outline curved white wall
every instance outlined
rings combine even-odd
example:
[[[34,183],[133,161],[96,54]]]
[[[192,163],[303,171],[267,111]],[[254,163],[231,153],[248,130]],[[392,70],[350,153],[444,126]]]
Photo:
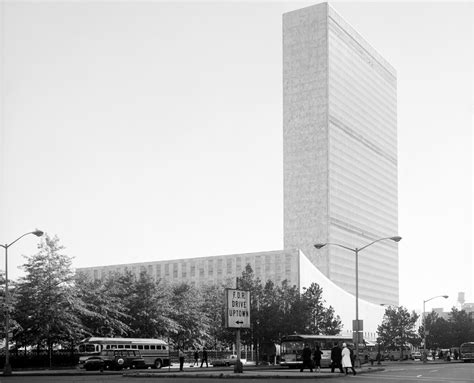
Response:
[[[299,270],[300,280],[299,285],[301,289],[308,287],[314,282],[318,284],[323,290],[323,298],[326,302],[326,307],[332,306],[336,314],[340,316],[343,326],[343,333],[351,332],[352,328],[352,320],[355,319],[355,296],[345,291],[330,280],[312,263],[308,259],[300,249],[299,254]],[[376,339],[377,326],[381,324],[385,310],[383,306],[374,304],[359,298],[359,319],[364,320],[364,338],[369,339]]]

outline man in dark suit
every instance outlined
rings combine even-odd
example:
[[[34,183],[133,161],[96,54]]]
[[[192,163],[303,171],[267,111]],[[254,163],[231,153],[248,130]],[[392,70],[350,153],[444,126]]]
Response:
[[[305,345],[302,351],[302,359],[303,363],[300,370],[302,372],[305,368],[309,368],[312,373],[313,371],[312,362],[311,358],[312,354],[312,352],[307,343]]]
[[[342,349],[340,348],[338,343],[335,343],[333,348],[331,350],[331,373],[334,373],[335,368],[339,368],[340,372],[344,374],[344,371],[342,367]]]

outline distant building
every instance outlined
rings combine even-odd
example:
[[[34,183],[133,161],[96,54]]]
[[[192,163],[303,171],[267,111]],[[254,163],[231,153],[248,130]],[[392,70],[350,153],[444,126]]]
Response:
[[[435,312],[438,316],[438,317],[443,319],[448,320],[450,316],[450,312],[445,312],[443,308],[434,308],[433,307],[432,312]],[[427,314],[429,314],[428,312]]]
[[[81,272],[93,280],[104,279],[113,273],[123,274],[128,271],[138,277],[141,272],[147,272],[156,281],[160,280],[171,283],[187,283],[193,286],[199,286],[213,284],[225,285],[229,287],[235,287],[236,278],[241,276],[247,264],[251,266],[255,276],[263,281],[271,280],[278,284],[286,280],[292,285],[300,286],[299,273],[299,252],[296,248],[290,250],[274,251],[254,253],[191,258],[161,261],[81,268],[76,271]]]
[[[463,310],[467,312],[468,313],[474,313],[474,303],[464,303],[461,308]]]

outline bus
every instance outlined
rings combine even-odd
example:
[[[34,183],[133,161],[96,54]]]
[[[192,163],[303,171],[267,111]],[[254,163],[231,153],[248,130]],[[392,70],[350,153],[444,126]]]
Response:
[[[145,365],[159,369],[164,366],[169,366],[170,362],[169,345],[164,341],[160,339],[144,338],[119,338],[97,337],[90,337],[81,341],[78,346],[78,351],[80,355],[93,355],[98,354],[104,350],[138,350],[145,361]]]
[[[280,366],[287,366],[290,368],[300,368],[302,363],[302,351],[305,344],[308,344],[312,351],[318,345],[323,353],[321,357],[321,367],[329,367],[331,363],[331,350],[337,342],[342,348],[342,343],[345,343],[354,350],[354,345],[352,336],[332,335],[308,335],[296,334],[283,337],[281,340],[281,348],[280,352],[281,356],[280,361]],[[363,344],[359,348],[359,352],[363,355]],[[365,360],[363,356],[361,360]]]
[[[465,362],[470,362],[474,360],[474,342],[468,342],[461,344],[461,345],[459,349],[460,359],[464,361]]]

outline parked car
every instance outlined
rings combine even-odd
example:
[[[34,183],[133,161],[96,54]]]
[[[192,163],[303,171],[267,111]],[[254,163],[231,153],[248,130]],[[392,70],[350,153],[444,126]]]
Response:
[[[411,355],[413,360],[420,359],[420,360],[422,359],[422,355],[421,352],[417,351],[413,352]]]
[[[222,359],[216,359],[212,361],[212,365],[215,366],[228,366],[235,365],[237,361],[237,355],[231,355],[227,357]],[[246,359],[242,359],[241,357],[240,362],[241,360],[242,364],[246,364]]]
[[[99,354],[80,357],[79,363],[79,367],[88,370],[100,370],[109,369],[120,370],[126,368],[145,368],[145,361],[137,350],[102,350]]]

